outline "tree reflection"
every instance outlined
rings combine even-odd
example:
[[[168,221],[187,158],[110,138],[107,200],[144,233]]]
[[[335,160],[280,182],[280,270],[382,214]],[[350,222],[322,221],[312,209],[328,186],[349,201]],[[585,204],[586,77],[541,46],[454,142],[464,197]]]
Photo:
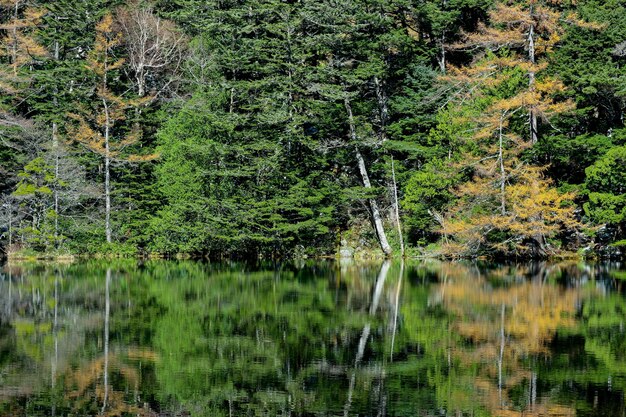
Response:
[[[0,282],[0,416],[100,415],[113,416],[147,415],[253,416],[270,415],[313,416],[321,415],[366,416],[512,416],[625,415],[623,394],[626,383],[626,336],[624,332],[626,305],[620,272],[615,266],[563,264],[483,265],[479,263],[391,262],[366,264],[303,261],[298,264],[261,265],[178,262],[89,261],[63,267],[37,264],[5,267]]]

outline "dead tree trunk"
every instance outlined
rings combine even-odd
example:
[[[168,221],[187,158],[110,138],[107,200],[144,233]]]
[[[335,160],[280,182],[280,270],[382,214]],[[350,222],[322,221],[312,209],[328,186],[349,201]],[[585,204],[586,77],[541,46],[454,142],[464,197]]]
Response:
[[[405,256],[405,250],[401,222],[399,209],[398,192],[395,173],[394,160],[392,155],[391,161],[392,175],[393,188],[394,196],[394,207],[396,220],[396,224],[398,232],[398,237],[400,244],[401,255],[403,259]]]
[[[357,144],[357,139],[356,128],[352,111],[349,99],[346,97],[344,100],[344,104],[347,112],[351,139],[354,144],[356,157],[359,170],[363,183],[364,187],[368,189],[372,188],[364,159]],[[388,242],[384,228],[381,214],[377,202],[373,197],[368,200],[371,211],[373,223],[381,248],[386,256],[390,256],[392,253],[392,249]]]
[[[537,143],[538,139],[538,129],[537,112],[535,107],[531,106],[529,110],[530,140],[533,145]],[[528,58],[532,65],[535,65],[536,61],[535,53],[534,26],[535,25],[531,24],[528,35]],[[534,69],[531,69],[528,74],[529,78],[529,88],[532,92],[535,88],[535,73]],[[531,19],[533,11],[531,5]]]

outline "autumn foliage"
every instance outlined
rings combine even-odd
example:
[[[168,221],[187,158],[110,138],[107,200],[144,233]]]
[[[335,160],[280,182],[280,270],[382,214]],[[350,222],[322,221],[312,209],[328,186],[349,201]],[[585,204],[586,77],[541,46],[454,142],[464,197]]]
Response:
[[[459,89],[449,111],[452,122],[463,127],[460,142],[462,150],[455,167],[468,179],[456,188],[456,203],[450,207],[444,220],[440,221],[442,234],[445,241],[444,251],[451,256],[474,256],[484,254],[527,256],[544,256],[558,250],[549,241],[565,229],[576,230],[580,225],[574,214],[573,193],[560,193],[554,187],[552,181],[545,176],[546,166],[536,164],[524,155],[539,139],[538,119],[548,124],[551,117],[573,110],[574,103],[564,97],[565,87],[558,78],[544,74],[549,63],[537,58],[545,57],[560,40],[563,32],[562,19],[568,19],[577,24],[583,25],[571,15],[564,16],[544,3],[530,1],[519,3],[498,2],[489,15],[489,25],[480,23],[475,33],[467,34],[464,42],[456,44],[456,48],[479,47],[485,51],[468,66],[450,68],[444,80]]]

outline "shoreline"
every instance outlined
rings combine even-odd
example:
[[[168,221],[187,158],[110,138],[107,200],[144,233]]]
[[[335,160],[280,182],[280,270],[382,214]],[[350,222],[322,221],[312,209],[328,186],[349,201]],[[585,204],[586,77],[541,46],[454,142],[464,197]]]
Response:
[[[349,260],[357,262],[364,262],[390,260],[408,260],[471,261],[509,262],[514,261],[532,262],[553,261],[611,261],[620,261],[626,259],[625,255],[617,256],[603,256],[597,253],[584,254],[576,252],[565,252],[544,257],[529,257],[511,256],[491,257],[487,256],[469,257],[460,257],[449,258],[434,254],[423,253],[418,255],[386,257],[380,254],[370,252],[356,253],[352,256],[341,256],[339,252],[331,255],[301,256],[292,256],[272,258],[268,257],[245,257],[231,256],[213,257],[206,255],[179,253],[171,255],[155,253],[143,254],[112,253],[76,254],[66,253],[62,254],[44,253],[22,253],[18,252],[0,255],[0,261],[9,262],[38,262],[71,263],[82,260],[115,259],[158,260],[229,261],[243,260],[278,261],[309,260]]]

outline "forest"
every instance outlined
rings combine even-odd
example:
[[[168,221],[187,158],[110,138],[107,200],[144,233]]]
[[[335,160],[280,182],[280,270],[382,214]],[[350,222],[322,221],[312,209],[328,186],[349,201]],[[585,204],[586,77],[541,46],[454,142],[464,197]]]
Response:
[[[279,258],[341,254],[346,255],[536,258],[568,255],[618,258],[626,245],[626,69],[626,0],[85,0],[0,0],[0,246],[4,254],[93,254]]]

